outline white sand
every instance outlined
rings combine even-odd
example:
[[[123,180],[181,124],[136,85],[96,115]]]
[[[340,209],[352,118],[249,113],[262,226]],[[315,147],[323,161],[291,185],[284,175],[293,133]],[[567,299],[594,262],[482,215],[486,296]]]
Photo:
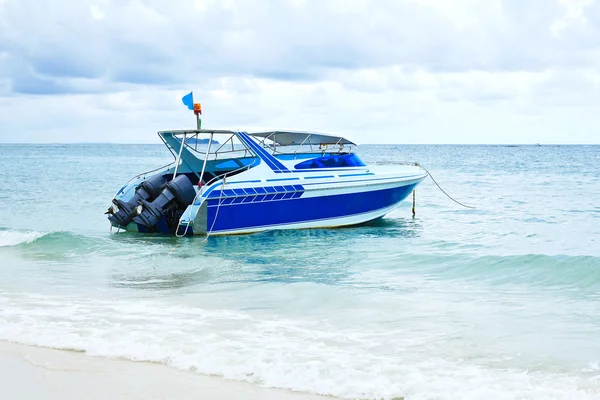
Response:
[[[211,377],[189,372],[180,371],[160,364],[114,360],[88,356],[82,353],[22,345],[0,341],[0,400],[41,399],[49,400],[86,399],[228,399],[301,400],[323,400],[327,397],[290,392],[283,390],[261,388],[247,383],[230,381],[217,377]]]

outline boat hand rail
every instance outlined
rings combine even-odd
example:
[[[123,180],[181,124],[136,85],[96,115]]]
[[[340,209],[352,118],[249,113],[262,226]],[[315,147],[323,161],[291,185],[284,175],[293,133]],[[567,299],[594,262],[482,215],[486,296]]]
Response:
[[[171,151],[174,157],[174,160],[166,164],[161,166],[135,175],[131,178],[117,191],[113,197],[113,199],[125,188],[133,181],[143,177],[145,181],[148,174],[164,169],[175,164],[177,159],[176,155]],[[225,130],[178,130],[174,131],[160,131],[159,136],[165,145],[167,144],[161,133],[170,133],[174,135],[184,135],[196,133],[219,133],[236,135],[236,132]],[[230,174],[244,169],[248,169],[254,166],[256,161],[256,159],[253,163],[246,165],[222,175],[222,177],[226,177]],[[208,182],[205,186],[212,184],[219,177],[215,177]],[[254,154],[244,146],[245,153]],[[202,193],[201,189],[198,193]],[[225,155],[225,152],[220,153]],[[200,181],[203,179],[200,176]],[[186,145],[184,141],[181,142]],[[188,145],[187,145],[190,149],[192,148]],[[169,150],[172,149],[168,146]]]
[[[275,155],[290,155],[292,154],[296,156],[299,154],[312,154],[324,156],[326,154],[340,154],[343,152],[351,153],[352,149],[350,145],[347,149],[343,147],[336,150],[336,149],[329,150],[325,148],[316,150],[305,151],[301,151],[295,150],[291,152],[278,151],[277,149],[272,149],[272,153],[275,157]]]
[[[224,175],[217,176],[208,181],[205,185],[202,186],[200,191],[198,192],[201,193],[204,186],[209,186],[215,182],[221,180],[221,179],[225,179],[229,176],[235,173],[236,174],[244,170],[247,170],[255,166],[257,160],[258,160],[260,164],[260,158],[256,157],[252,163],[247,165],[242,166],[239,168],[235,170],[233,170],[223,174]]]
[[[220,154],[225,154],[231,152],[235,152],[242,151],[241,149],[235,150],[234,147],[233,138],[238,136],[236,134],[232,134],[224,143],[216,149],[214,153],[215,155],[215,161],[217,158],[219,153]],[[225,151],[219,151],[229,142],[231,142],[232,149],[230,152],[229,150]],[[244,150],[244,156],[245,158],[249,150],[247,146],[243,143],[240,140],[240,145],[243,146]]]
[[[247,157],[249,153],[252,154],[250,150],[240,141],[239,145],[243,148],[235,149],[234,147],[233,138],[237,136],[234,132],[222,131],[203,131],[197,132],[191,131],[189,132],[185,131],[177,132],[177,135],[184,135],[184,137],[191,132],[192,136],[186,139],[184,144],[187,148],[195,153],[202,155],[202,157],[208,159],[212,155],[214,155],[214,160],[219,159],[219,155],[224,155],[229,153],[244,152],[243,157]],[[205,134],[207,133],[212,135],[213,133],[226,134],[230,134],[230,137],[225,141],[213,152],[211,152],[209,147],[206,152],[198,151],[198,144],[197,142],[193,145],[187,142],[191,139],[198,138],[198,134]],[[232,150],[221,150],[226,144],[231,142]],[[173,131],[168,133],[174,133]]]
[[[217,134],[235,134],[236,132],[230,130],[214,129],[195,129],[189,130],[172,130],[158,131],[159,135],[162,134],[172,134],[173,136],[187,134],[201,134],[199,133],[210,134],[212,133]]]
[[[321,145],[323,144],[338,145],[348,144],[353,145],[355,143],[341,136],[309,131],[275,130],[277,131],[257,132],[253,132],[249,133],[250,136],[263,138],[263,141],[269,139],[275,144],[280,146],[291,145]]]
[[[239,168],[235,170],[227,172],[220,176],[210,179],[206,184],[201,186],[190,205],[195,205],[197,198],[202,196],[204,186],[209,186],[216,182],[220,181],[224,188],[226,181],[227,176],[234,173],[252,168],[258,159],[260,164],[260,158],[256,157],[254,161],[250,164]],[[183,214],[180,218],[175,231],[175,235],[178,237],[182,237],[186,235],[188,231],[189,227],[191,223],[191,214],[190,219],[186,225],[185,232],[181,235],[179,235],[179,231],[182,220]]]
[[[375,161],[368,164],[373,165],[378,165],[382,166],[389,165],[399,165],[416,166],[420,166],[419,163],[415,162],[407,161]]]
[[[216,176],[211,179],[205,184],[201,186],[197,193],[192,203],[193,204],[195,203],[197,198],[202,196],[203,191],[204,187],[209,187],[214,183],[221,180],[225,180],[230,175],[239,173],[244,170],[247,170],[255,166],[257,160],[260,161],[260,160],[257,156],[254,161],[250,164],[246,165],[234,170],[225,173],[219,176]]]
[[[248,153],[253,154],[246,148],[243,149],[231,150],[230,150],[219,152],[219,149],[218,149],[213,153],[215,156],[215,158],[213,159],[217,160],[219,155],[224,155],[229,153],[244,152],[243,158],[248,156]]]
[[[160,170],[170,166],[174,164],[175,162],[176,161],[172,161],[172,162],[145,172],[138,174],[129,179],[119,191],[114,195],[113,199],[125,188],[133,181],[142,177],[143,177],[145,181],[146,175]]]

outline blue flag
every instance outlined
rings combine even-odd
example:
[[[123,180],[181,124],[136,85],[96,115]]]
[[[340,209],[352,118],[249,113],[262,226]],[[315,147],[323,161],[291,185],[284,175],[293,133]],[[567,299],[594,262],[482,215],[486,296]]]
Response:
[[[193,92],[188,93],[190,94],[185,95],[182,99],[183,104],[187,106],[189,110],[193,110],[194,109],[193,102]]]

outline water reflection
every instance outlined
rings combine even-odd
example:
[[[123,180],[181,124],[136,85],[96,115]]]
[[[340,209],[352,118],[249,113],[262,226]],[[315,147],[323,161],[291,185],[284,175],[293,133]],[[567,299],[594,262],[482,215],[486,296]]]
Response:
[[[358,227],[330,229],[290,230],[264,232],[247,235],[176,238],[153,235],[132,234],[112,235],[111,241],[123,240],[130,252],[138,246],[146,256],[129,259],[130,267],[110,274],[111,287],[149,290],[176,289],[199,285],[236,284],[261,284],[266,283],[289,284],[303,282],[334,285],[348,281],[355,272],[354,266],[365,257],[364,248],[373,249],[381,248],[380,239],[411,239],[419,236],[421,227],[418,221],[389,218],[376,221]]]

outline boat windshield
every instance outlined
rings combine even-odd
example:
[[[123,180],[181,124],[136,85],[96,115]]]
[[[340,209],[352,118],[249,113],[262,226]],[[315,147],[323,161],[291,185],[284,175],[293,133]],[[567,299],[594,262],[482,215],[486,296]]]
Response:
[[[179,174],[186,174],[194,184],[198,183],[207,184],[225,176],[232,176],[260,164],[260,160],[238,137],[234,132],[221,130],[194,131],[165,131],[158,133],[175,157],[174,171]]]
[[[238,158],[254,158],[254,154],[244,145],[234,133],[214,134],[211,142],[210,134],[204,133],[194,133],[185,137],[185,148],[191,151],[197,157],[202,160],[208,157],[208,160],[214,160]]]
[[[367,166],[356,154],[350,153],[352,154],[329,154],[301,162],[295,165],[295,169],[313,169],[328,168],[351,167]]]

